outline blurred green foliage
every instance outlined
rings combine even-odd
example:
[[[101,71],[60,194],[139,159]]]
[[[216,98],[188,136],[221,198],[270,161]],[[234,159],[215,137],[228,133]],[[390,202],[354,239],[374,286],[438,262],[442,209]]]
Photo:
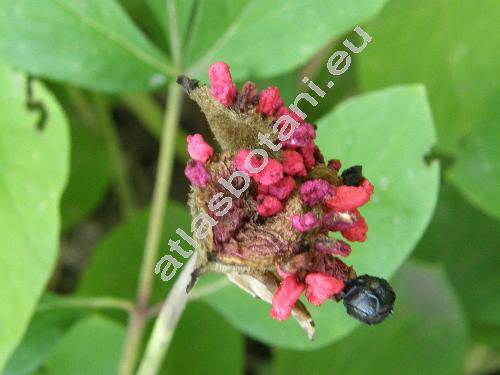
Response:
[[[318,142],[325,157],[342,159],[346,166],[360,164],[377,189],[371,205],[363,209],[370,229],[367,243],[356,246],[349,260],[359,271],[393,278],[398,297],[394,316],[381,326],[362,327],[346,317],[342,307],[336,304],[310,309],[317,323],[317,340],[309,344],[294,322],[277,323],[268,316],[269,306],[226,284],[220,276],[207,276],[198,284],[178,326],[161,372],[166,374],[237,373],[304,373],[433,374],[484,373],[500,369],[500,260],[499,253],[500,186],[499,107],[500,56],[498,50],[500,4],[495,0],[474,1],[450,0],[276,0],[146,0],[0,0],[0,236],[1,298],[0,317],[0,373],[10,374],[108,374],[117,372],[126,330],[126,305],[135,301],[143,246],[147,233],[156,149],[165,86],[181,71],[205,81],[207,67],[214,61],[227,61],[238,84],[253,79],[261,88],[277,84],[288,102],[306,87],[298,82],[305,74],[323,88],[330,77],[324,64],[333,51],[343,48],[341,43],[358,23],[374,38],[318,106],[307,112],[318,125]],[[187,185],[181,174],[185,158],[182,139],[175,138],[177,161],[162,233],[162,251],[166,251],[168,238],[177,239],[175,228],[189,229],[189,214],[185,204]],[[51,296],[64,281],[69,244],[76,242],[78,256],[75,279],[69,282],[70,296]],[[208,132],[197,110],[187,102],[180,122],[183,131]],[[153,282],[152,316],[174,283]],[[122,189],[132,193],[140,210],[123,215]],[[121,308],[74,303],[94,299],[116,302]],[[107,92],[103,108],[95,107],[96,92]],[[105,130],[100,120],[103,115],[117,122]],[[262,355],[248,336],[268,346]],[[81,242],[90,242],[91,256],[87,261]],[[99,235],[85,232],[98,221]],[[143,135],[141,125],[155,135]],[[30,76],[38,78],[28,90]]]
[[[121,347],[125,334],[125,328],[120,324],[99,316],[89,316],[80,320],[74,324],[57,344],[49,357],[44,367],[47,372],[51,374],[112,374],[117,372],[119,359],[121,352]]]
[[[444,184],[441,190],[434,218],[415,252],[415,256],[424,260],[439,264],[445,268],[448,273],[450,281],[456,290],[467,314],[470,323],[477,325],[500,326],[500,300],[498,296],[500,281],[497,270],[500,263],[500,253],[498,249],[498,222],[473,207],[449,184]]]
[[[0,299],[6,302],[0,310],[0,364],[3,365],[21,338],[47,282],[56,261],[60,227],[59,218],[59,203],[68,173],[69,138],[67,132],[65,117],[59,105],[51,94],[38,82],[31,87],[33,99],[45,102],[46,121],[38,111],[30,111],[27,106],[25,94],[28,83],[23,76],[14,74],[2,64],[0,68],[0,166],[0,213],[0,234],[3,244],[0,253],[1,273],[3,278],[0,289]]]
[[[69,126],[71,137],[71,159],[69,179],[61,202],[61,217],[63,230],[68,230],[89,215],[95,207],[102,199],[110,183],[109,160],[104,141],[101,137],[86,126],[75,123]]]
[[[498,83],[496,79],[500,74],[500,64],[497,51],[492,47],[500,42],[496,25],[500,15],[500,8],[496,0],[469,1],[427,0],[419,1],[404,0],[390,2],[377,18],[367,25],[374,40],[372,48],[368,49],[361,55],[360,74],[360,84],[363,89],[375,89],[394,84],[422,82],[427,86],[438,135],[439,149],[447,153],[457,154],[464,139],[475,127],[480,125],[494,103],[494,95],[498,95]]]

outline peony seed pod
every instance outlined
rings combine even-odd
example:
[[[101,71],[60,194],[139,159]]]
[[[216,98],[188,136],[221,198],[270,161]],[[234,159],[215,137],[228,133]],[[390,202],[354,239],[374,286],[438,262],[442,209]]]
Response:
[[[340,174],[341,163],[336,159],[325,164],[323,156],[315,144],[315,127],[303,121],[299,116],[284,105],[277,88],[271,87],[259,93],[255,84],[246,82],[240,94],[232,81],[228,65],[216,62],[209,70],[212,87],[205,86],[185,76],[180,76],[177,81],[202,110],[221,151],[215,153],[200,135],[188,136],[189,153],[196,160],[189,163],[186,175],[192,182],[189,203],[193,219],[193,234],[199,245],[196,255],[196,264],[188,290],[193,287],[198,277],[207,272],[224,273],[236,285],[250,294],[272,304],[270,315],[280,321],[294,316],[311,340],[314,334],[314,323],[306,307],[299,299],[302,295],[312,304],[319,306],[328,301],[344,301],[348,314],[368,324],[380,323],[392,311],[395,295],[386,280],[364,276],[358,279],[353,268],[345,264],[338,256],[346,257],[352,252],[348,243],[329,234],[340,236],[349,241],[365,241],[368,228],[358,209],[369,201],[374,188],[363,175],[360,166],[350,167]]]

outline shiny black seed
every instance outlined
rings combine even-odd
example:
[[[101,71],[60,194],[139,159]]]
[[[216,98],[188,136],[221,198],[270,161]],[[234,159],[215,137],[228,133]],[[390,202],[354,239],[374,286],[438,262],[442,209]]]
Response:
[[[396,296],[391,286],[386,280],[368,275],[364,275],[346,283],[343,293],[343,302],[348,314],[352,317],[362,322],[370,325],[380,323],[392,313]]]

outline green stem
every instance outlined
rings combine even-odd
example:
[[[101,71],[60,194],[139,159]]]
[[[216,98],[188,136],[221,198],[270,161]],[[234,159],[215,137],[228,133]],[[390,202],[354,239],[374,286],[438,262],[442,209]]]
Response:
[[[159,160],[157,168],[157,174],[151,207],[151,211],[140,274],[136,306],[130,315],[129,321],[120,368],[120,374],[130,375],[133,371],[143,332],[148,313],[148,305],[151,293],[154,270],[164,217],[167,198],[169,194],[174,156],[174,142],[180,114],[181,102],[181,88],[173,81],[168,88],[168,99],[163,130],[161,139]]]
[[[207,296],[216,292],[229,285],[230,285],[230,281],[226,277],[221,277],[220,279],[202,286],[197,286],[189,293],[188,297],[188,301],[196,300]],[[149,317],[153,317],[158,316],[165,302],[161,302],[154,305],[149,309],[148,314]]]
[[[135,210],[132,196],[132,192],[129,183],[128,172],[124,155],[120,147],[118,136],[114,127],[109,107],[105,99],[101,95],[96,95],[94,101],[96,106],[98,123],[100,123],[103,134],[107,147],[110,158],[111,166],[118,197],[120,201],[124,216],[128,218],[132,216]]]
[[[172,171],[173,167],[173,154],[175,138],[180,114],[181,102],[181,91],[179,86],[174,82],[169,85],[168,94],[168,100],[164,127],[162,136],[159,160],[155,187],[153,195],[151,215],[146,240],[144,257],[141,269],[138,296],[138,306],[147,306],[151,292],[154,266],[156,262],[157,252],[160,240],[161,230],[163,226],[164,217],[167,198],[170,192]]]
[[[180,86],[172,80],[168,87],[165,117],[160,144],[160,153],[152,202],[151,213],[141,267],[136,306],[129,316],[129,321],[119,371],[120,375],[129,375],[133,372],[143,333],[145,323],[148,317],[148,306],[152,288],[153,270],[157,255],[164,218],[166,202],[170,188],[174,157],[174,148],[182,101]],[[174,62],[174,78],[181,70],[181,50],[177,28],[175,6],[173,0],[167,0],[167,7],[169,19],[169,32],[171,52]]]
[[[147,345],[146,350],[138,370],[138,375],[148,375],[157,374],[167,352],[176,327],[188,301],[188,296],[186,292],[186,288],[190,281],[192,272],[195,264],[196,256],[192,256],[177,279],[160,311]]]
[[[162,130],[163,120],[163,114],[161,109],[152,96],[146,93],[135,93],[133,94],[125,94],[120,97],[123,102],[141,122],[146,129],[154,136],[158,139],[160,139]],[[185,164],[189,159],[186,146],[186,134],[179,128],[177,132],[175,146],[175,154],[179,161],[183,162]]]
[[[124,299],[109,297],[96,297],[82,298],[76,297],[78,298],[67,298],[60,300],[42,303],[37,307],[37,311],[40,312],[56,309],[81,308],[104,309],[116,309],[128,311],[132,310],[134,306],[132,302]]]
[[[166,3],[169,22],[169,35],[170,49],[173,59],[174,65],[180,68],[181,64],[181,47],[180,38],[178,32],[177,16],[175,4],[173,0],[167,0]]]
[[[82,90],[70,85],[66,85],[66,91],[71,102],[73,108],[79,118],[89,127],[94,131],[98,130],[96,125],[96,117],[91,106],[88,101]]]

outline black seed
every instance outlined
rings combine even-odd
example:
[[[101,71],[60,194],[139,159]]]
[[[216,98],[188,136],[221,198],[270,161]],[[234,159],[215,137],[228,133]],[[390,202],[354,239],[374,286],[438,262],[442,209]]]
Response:
[[[343,293],[343,302],[348,314],[352,317],[362,322],[370,325],[379,323],[386,319],[392,312],[396,296],[391,286],[386,280],[368,275],[364,275],[346,283]]]
[[[363,179],[362,170],[362,166],[358,165],[357,165],[355,166],[354,166],[344,170],[341,175],[342,176],[344,185],[353,186],[359,186],[361,182]]]

